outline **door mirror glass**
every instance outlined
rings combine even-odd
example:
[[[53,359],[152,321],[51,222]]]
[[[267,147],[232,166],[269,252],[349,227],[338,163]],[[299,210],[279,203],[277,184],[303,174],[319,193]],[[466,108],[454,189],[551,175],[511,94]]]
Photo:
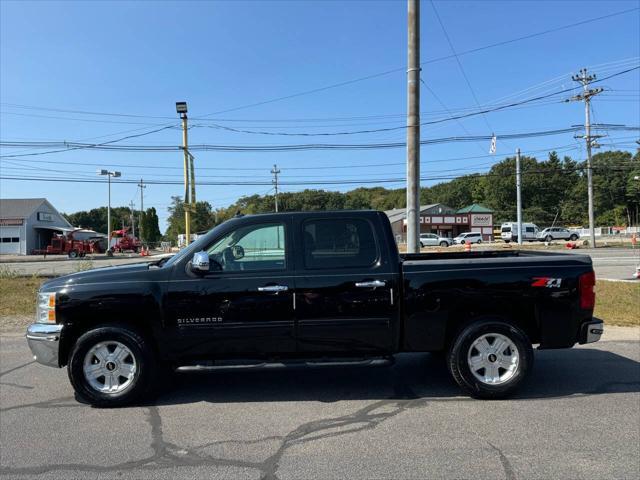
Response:
[[[191,265],[191,269],[196,272],[208,272],[210,267],[209,254],[205,251],[199,251],[194,254]]]

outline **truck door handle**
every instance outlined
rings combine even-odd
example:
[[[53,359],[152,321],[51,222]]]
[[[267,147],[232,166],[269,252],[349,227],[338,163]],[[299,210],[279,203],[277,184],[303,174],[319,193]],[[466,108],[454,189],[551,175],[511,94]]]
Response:
[[[356,287],[363,288],[370,288],[383,287],[387,284],[386,283],[385,281],[377,280],[372,280],[374,281],[356,282],[355,285]]]
[[[263,292],[279,292],[286,291],[288,290],[288,286],[282,285],[268,285],[270,286],[258,287],[258,291]]]

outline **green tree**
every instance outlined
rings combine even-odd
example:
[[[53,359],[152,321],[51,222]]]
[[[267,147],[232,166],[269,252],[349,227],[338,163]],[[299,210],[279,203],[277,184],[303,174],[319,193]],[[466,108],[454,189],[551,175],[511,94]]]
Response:
[[[164,236],[166,240],[175,242],[179,234],[185,234],[184,204],[181,196],[171,196],[171,204],[168,209],[169,213],[168,226]],[[197,201],[195,211],[191,215],[191,232],[196,233],[210,230],[215,224],[215,215],[212,207],[210,203],[205,201]]]
[[[159,219],[155,208],[152,207],[141,213],[141,217],[139,223],[139,234],[144,242],[153,243],[158,242],[162,237],[159,226]]]
[[[101,207],[87,211],[81,211],[69,214],[63,214],[68,221],[74,226],[93,230],[97,232],[107,234],[107,207]],[[130,226],[131,220],[131,210],[127,207],[112,207],[111,212],[112,230],[120,229],[124,226]]]

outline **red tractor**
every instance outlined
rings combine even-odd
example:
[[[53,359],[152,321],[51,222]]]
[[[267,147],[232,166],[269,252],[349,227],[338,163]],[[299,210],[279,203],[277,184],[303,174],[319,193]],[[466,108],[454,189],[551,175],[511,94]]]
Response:
[[[131,234],[129,226],[120,230],[116,230],[112,232],[111,243],[108,253],[121,253],[126,251],[130,251],[137,253],[141,250],[142,244],[139,239]]]
[[[82,229],[77,229],[61,234],[54,234],[50,241],[50,245],[45,249],[35,250],[31,253],[35,254],[54,255],[67,254],[69,258],[83,257],[87,254],[100,253],[101,250],[98,239],[90,240],[75,240],[74,233]]]

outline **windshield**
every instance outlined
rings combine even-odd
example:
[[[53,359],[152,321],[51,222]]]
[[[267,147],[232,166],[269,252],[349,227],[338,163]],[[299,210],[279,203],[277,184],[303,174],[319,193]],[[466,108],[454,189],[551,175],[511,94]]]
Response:
[[[204,249],[209,243],[212,237],[217,236],[222,229],[221,227],[226,227],[229,221],[233,221],[233,218],[215,227],[206,234],[200,237],[195,241],[172,257],[162,266],[165,267],[169,267],[187,256],[189,258],[196,252]]]

